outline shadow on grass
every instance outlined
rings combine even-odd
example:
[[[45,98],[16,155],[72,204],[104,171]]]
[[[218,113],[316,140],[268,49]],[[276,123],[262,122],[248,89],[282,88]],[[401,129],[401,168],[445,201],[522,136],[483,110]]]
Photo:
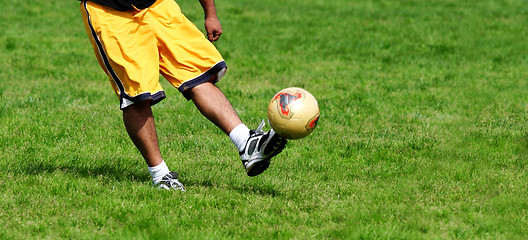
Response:
[[[37,174],[57,172],[58,171],[80,177],[91,178],[102,176],[109,179],[117,181],[129,181],[144,182],[150,180],[150,176],[146,173],[127,169],[116,163],[112,164],[104,164],[96,163],[88,165],[79,164],[75,164],[76,161],[71,161],[74,163],[68,163],[64,164],[51,162],[35,161],[25,161],[20,163],[16,166],[16,170],[24,174]]]
[[[255,183],[251,184],[247,183],[243,184],[227,184],[220,182],[222,181],[206,178],[198,180],[188,180],[182,179],[184,185],[189,186],[194,186],[210,188],[227,189],[237,192],[241,194],[253,194],[265,196],[269,196],[274,197],[283,195],[282,193],[276,190],[276,186],[263,184],[264,183]]]
[[[277,197],[282,195],[283,194],[276,190],[274,186],[264,185],[266,186],[256,185],[247,186],[249,185],[244,185],[242,186],[231,186],[230,188],[233,190],[237,191],[242,194],[253,193],[251,194],[264,195],[273,197]]]
[[[115,162],[107,163],[100,163],[103,161],[95,161],[90,164],[86,164],[86,162],[76,160],[64,163],[48,161],[25,161],[14,164],[14,171],[24,174],[42,174],[60,172],[76,176],[87,178],[92,178],[103,177],[115,181],[149,182],[150,176],[147,171],[127,168],[125,164],[119,164],[120,160],[116,159]],[[275,197],[283,195],[282,193],[276,190],[276,186],[271,185],[260,182],[250,182],[235,184],[226,184],[217,179],[213,179],[206,177],[196,180],[182,178],[182,182],[188,187],[193,186],[223,189],[228,189],[243,194],[252,194]]]

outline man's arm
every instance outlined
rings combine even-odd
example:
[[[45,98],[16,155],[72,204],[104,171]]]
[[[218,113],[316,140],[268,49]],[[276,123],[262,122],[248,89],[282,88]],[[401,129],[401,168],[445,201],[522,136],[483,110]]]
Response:
[[[199,0],[201,4],[204,11],[205,17],[205,28],[207,32],[207,38],[212,42],[218,40],[220,36],[222,33],[222,28],[219,20],[216,13],[216,9],[215,5],[214,0]]]

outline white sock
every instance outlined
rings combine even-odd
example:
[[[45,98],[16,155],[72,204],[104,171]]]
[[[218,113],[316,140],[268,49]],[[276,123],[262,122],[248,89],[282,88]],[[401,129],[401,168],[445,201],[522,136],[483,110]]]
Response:
[[[165,162],[163,160],[159,165],[152,167],[148,167],[148,169],[152,177],[154,184],[158,184],[164,176],[171,172],[170,171]]]
[[[229,137],[234,144],[237,148],[239,152],[243,151],[243,150],[248,139],[250,134],[250,130],[247,126],[243,124],[239,124],[229,133]]]

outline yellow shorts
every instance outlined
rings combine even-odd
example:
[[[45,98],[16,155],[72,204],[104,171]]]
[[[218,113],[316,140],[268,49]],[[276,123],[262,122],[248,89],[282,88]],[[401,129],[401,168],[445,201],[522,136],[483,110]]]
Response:
[[[189,100],[188,90],[204,82],[211,82],[215,83],[222,77],[226,70],[226,64],[218,51],[212,43],[208,41],[200,30],[182,14],[178,4],[172,0],[159,0],[149,8],[126,11],[119,11],[88,1],[81,2],[81,10],[87,33],[91,41],[99,63],[109,77],[113,87],[120,100],[120,109],[125,108],[136,102],[151,100],[152,105],[165,98],[165,94],[159,82],[160,73]]]

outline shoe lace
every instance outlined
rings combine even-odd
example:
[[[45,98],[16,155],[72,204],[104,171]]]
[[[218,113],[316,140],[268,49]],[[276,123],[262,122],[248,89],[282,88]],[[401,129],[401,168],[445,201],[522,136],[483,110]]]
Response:
[[[176,177],[171,174],[173,173],[170,173],[163,177],[163,178],[159,184],[162,185],[164,185],[170,188],[171,189],[185,191],[185,188],[182,183],[178,181]]]
[[[170,187],[173,189],[178,190],[185,191],[185,189],[182,183],[181,183],[176,179],[171,179],[169,182]]]
[[[265,119],[263,119],[257,128],[256,130],[255,128],[255,132],[259,133],[263,133],[263,132],[262,130],[265,125]]]

